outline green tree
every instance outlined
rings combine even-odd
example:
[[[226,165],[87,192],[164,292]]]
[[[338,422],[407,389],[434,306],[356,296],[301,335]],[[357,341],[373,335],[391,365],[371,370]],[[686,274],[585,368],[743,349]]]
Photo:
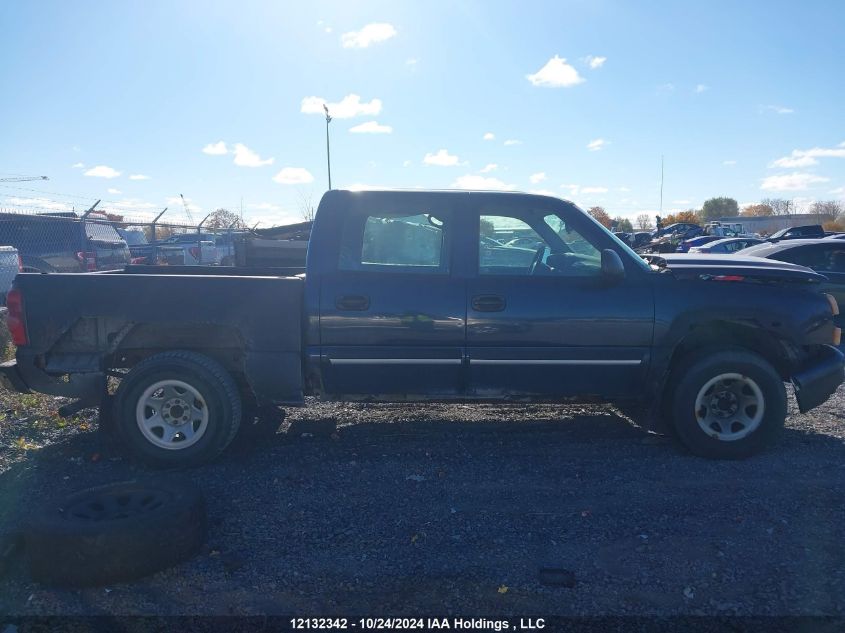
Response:
[[[738,216],[739,212],[738,202],[735,199],[727,197],[716,197],[705,201],[700,213],[701,220],[705,222],[713,221],[723,217],[733,217]]]
[[[613,221],[616,226],[615,230],[623,232],[627,232],[631,233],[634,229],[631,220],[620,216],[617,216]]]

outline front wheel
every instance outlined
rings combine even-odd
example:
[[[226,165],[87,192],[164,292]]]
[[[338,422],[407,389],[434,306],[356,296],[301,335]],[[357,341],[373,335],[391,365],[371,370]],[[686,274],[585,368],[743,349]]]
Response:
[[[672,405],[673,425],[679,439],[690,451],[700,456],[717,459],[740,459],[755,454],[775,440],[783,427],[786,415],[786,394],[783,381],[772,366],[762,356],[739,348],[698,354],[690,358],[677,369],[678,378],[674,383]]]
[[[146,359],[134,367],[122,380],[115,396],[114,409],[114,422],[121,438],[133,455],[149,463],[160,466],[189,466],[207,462],[218,456],[233,439],[241,422],[241,400],[235,382],[224,368],[214,360],[203,355],[186,351],[175,351],[158,354]]]

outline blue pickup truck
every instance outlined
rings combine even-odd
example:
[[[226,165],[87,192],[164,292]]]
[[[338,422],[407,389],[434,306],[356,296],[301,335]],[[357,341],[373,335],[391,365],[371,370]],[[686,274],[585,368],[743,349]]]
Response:
[[[802,266],[756,258],[655,254],[649,264],[575,205],[556,198],[517,193],[405,191],[333,192],[324,194],[313,225],[305,269],[281,269],[130,266],[121,271],[93,274],[19,275],[8,297],[9,325],[17,349],[16,360],[0,366],[0,378],[7,388],[75,397],[76,404],[65,409],[102,406],[131,453],[148,461],[168,465],[198,464],[216,457],[234,437],[242,418],[265,406],[300,406],[308,394],[332,400],[564,402],[578,400],[614,402],[648,429],[672,433],[693,453],[713,458],[743,458],[756,452],[776,438],[787,412],[785,383],[792,383],[802,413],[824,403],[843,381],[836,302],[819,289],[824,277]],[[516,236],[530,238],[531,248],[511,243]],[[108,376],[120,381],[114,394],[106,388]]]

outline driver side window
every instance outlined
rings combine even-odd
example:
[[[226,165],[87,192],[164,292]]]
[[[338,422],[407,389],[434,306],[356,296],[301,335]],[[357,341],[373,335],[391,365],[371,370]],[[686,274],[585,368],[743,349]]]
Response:
[[[546,244],[542,237],[525,222],[517,218],[497,215],[481,215],[479,225],[479,273],[483,275],[499,274],[516,275],[528,275],[538,249]]]
[[[584,238],[558,215],[539,212],[533,213],[529,211],[520,217],[492,214],[479,216],[479,275],[536,275],[579,277],[599,275],[601,266],[599,250]]]

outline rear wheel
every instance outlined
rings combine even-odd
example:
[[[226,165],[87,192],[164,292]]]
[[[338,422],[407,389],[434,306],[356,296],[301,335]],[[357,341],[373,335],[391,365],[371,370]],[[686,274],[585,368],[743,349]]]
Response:
[[[671,392],[673,425],[679,439],[691,452],[704,457],[720,459],[737,459],[750,456],[773,442],[782,429],[786,414],[786,394],[783,381],[772,366],[762,357],[752,352],[740,349],[725,349],[696,354],[680,365],[675,372],[678,377]]]
[[[178,351],[158,354],[141,362],[123,378],[115,396],[114,423],[123,442],[136,457],[153,464],[163,466],[179,466],[194,465],[210,461],[221,453],[234,437],[241,420],[241,401],[236,384],[225,369],[211,358],[193,352]]]

